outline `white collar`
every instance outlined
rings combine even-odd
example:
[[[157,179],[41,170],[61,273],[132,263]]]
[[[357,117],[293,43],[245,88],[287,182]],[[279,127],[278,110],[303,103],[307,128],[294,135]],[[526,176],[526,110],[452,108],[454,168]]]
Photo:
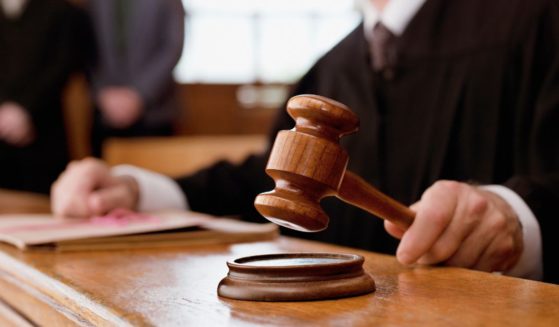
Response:
[[[398,36],[402,34],[410,22],[427,0],[389,0],[383,11],[379,12],[370,0],[361,0],[364,19],[364,28],[366,37],[369,41],[372,35],[372,31],[374,27],[378,22],[382,22],[394,35]]]
[[[20,16],[24,10],[26,5],[28,1],[26,0],[0,0],[0,4],[6,16],[10,18],[16,18]]]

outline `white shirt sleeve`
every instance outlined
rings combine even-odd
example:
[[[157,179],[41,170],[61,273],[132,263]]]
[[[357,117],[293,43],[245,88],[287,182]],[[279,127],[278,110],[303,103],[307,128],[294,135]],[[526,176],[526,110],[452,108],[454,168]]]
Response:
[[[119,165],[111,168],[111,173],[115,176],[128,176],[134,178],[138,184],[139,188],[139,197],[137,210],[142,211],[154,211],[166,209],[170,209],[189,210],[189,206],[185,195],[182,191],[179,186],[174,180],[167,176],[131,165]]]
[[[504,273],[511,276],[537,280],[542,280],[543,276],[543,267],[542,250],[540,228],[538,221],[532,211],[520,196],[510,189],[501,185],[488,185],[480,187],[486,190],[495,193],[503,198],[512,208],[516,213],[522,226],[523,231],[524,249],[518,262],[512,269]]]

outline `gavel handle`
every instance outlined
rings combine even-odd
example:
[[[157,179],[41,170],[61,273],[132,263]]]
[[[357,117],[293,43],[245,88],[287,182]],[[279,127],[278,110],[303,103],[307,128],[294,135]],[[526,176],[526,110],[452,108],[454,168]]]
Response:
[[[411,225],[415,217],[415,213],[406,206],[384,194],[355,174],[347,170],[345,174],[338,191],[337,197],[346,202],[362,209],[379,217],[390,221],[394,223],[405,230]]]

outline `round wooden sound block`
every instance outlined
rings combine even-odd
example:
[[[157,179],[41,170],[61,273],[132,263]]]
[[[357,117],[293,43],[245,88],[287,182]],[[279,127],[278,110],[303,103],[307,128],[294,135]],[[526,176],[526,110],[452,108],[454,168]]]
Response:
[[[218,292],[220,296],[239,300],[262,301],[299,301],[320,300],[353,296],[369,293],[375,291],[375,283],[371,276],[364,271],[362,267],[364,260],[363,256],[348,254],[311,253],[286,253],[252,256],[240,258],[227,262],[229,269],[228,275],[219,283]]]

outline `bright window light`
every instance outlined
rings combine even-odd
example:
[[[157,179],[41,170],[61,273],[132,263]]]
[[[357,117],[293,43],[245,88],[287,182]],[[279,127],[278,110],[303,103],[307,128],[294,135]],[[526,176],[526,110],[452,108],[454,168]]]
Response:
[[[185,21],[185,44],[182,57],[175,70],[175,76],[178,82],[187,83],[292,83],[304,74],[316,60],[352,30],[360,22],[360,15],[353,0],[182,0],[187,14]]]

